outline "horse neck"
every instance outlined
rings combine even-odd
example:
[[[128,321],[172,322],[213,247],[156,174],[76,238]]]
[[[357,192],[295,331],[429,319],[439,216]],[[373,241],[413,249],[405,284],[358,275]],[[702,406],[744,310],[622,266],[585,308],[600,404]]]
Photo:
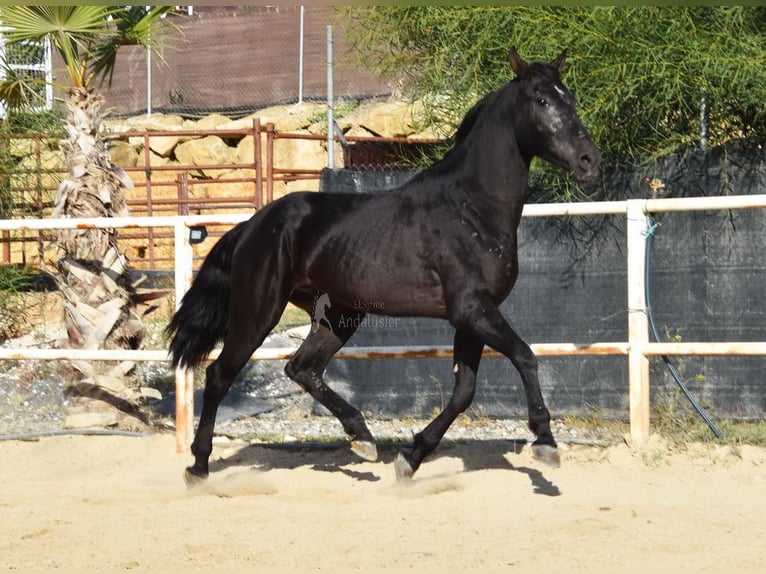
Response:
[[[506,119],[501,118],[496,107],[486,111],[477,119],[473,128],[454,151],[461,160],[453,165],[455,179],[463,184],[455,186],[455,193],[460,196],[461,202],[467,202],[488,219],[497,221],[497,225],[503,229],[512,224],[514,231],[520,217],[527,191],[530,161],[520,150],[515,130]]]

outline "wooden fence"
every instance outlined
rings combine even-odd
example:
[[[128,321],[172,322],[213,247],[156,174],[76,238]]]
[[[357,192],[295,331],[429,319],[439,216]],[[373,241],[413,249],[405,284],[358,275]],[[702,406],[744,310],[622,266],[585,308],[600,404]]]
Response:
[[[106,140],[141,142],[142,151],[137,165],[122,168],[131,176],[135,189],[127,201],[131,215],[135,217],[227,213],[238,212],[251,213],[276,199],[278,185],[294,181],[319,182],[322,170],[293,166],[275,165],[275,145],[278,140],[300,140],[326,142],[327,135],[277,131],[273,123],[262,124],[256,117],[249,127],[240,129],[180,130],[154,130],[106,133]],[[158,165],[152,159],[152,139],[173,137],[181,140],[201,137],[216,136],[223,139],[240,140],[246,137],[253,137],[253,152],[250,158],[241,158],[239,163],[215,164],[185,164],[177,162]],[[402,156],[407,156],[409,148],[418,149],[439,144],[441,140],[363,136],[345,136],[336,140],[343,148],[345,164],[359,167],[363,162],[366,169],[388,169]],[[131,257],[132,266],[139,269],[167,269],[173,267],[172,234],[167,229],[150,227],[129,228],[118,237],[122,247],[141,242],[141,257]],[[13,216],[46,218],[51,214],[56,189],[53,183],[65,175],[64,169],[22,173],[30,188],[15,191],[19,198]],[[0,261],[11,262],[12,258],[10,245],[15,243],[30,247],[31,254],[24,251],[22,258],[26,262],[41,258],[47,244],[55,239],[46,228],[33,233],[13,236],[5,230],[0,238]],[[37,139],[32,154],[38,165],[43,165],[41,140]],[[213,178],[199,176],[203,170],[225,171],[224,176]],[[220,236],[221,229],[212,229],[211,237]],[[236,189],[239,193],[223,192],[226,187]],[[214,190],[208,193],[194,192],[205,188]]]
[[[541,356],[602,355],[624,355],[628,358],[629,416],[632,442],[637,445],[645,443],[650,433],[649,368],[649,355],[766,355],[766,342],[738,342],[650,343],[645,292],[645,255],[648,213],[655,212],[744,209],[766,207],[766,195],[740,196],[633,200],[566,204],[534,204],[525,206],[523,217],[552,217],[603,214],[624,215],[627,219],[627,277],[628,341],[584,344],[573,342],[532,344],[533,351]],[[213,216],[166,216],[116,219],[0,220],[0,230],[45,230],[88,227],[134,229],[138,228],[171,229],[174,240],[175,284],[176,302],[180,302],[191,281],[193,258],[189,235],[190,227],[217,225],[231,226],[249,217],[243,213]],[[69,360],[118,360],[157,361],[168,360],[164,350],[95,350],[0,348],[0,360],[18,359]],[[186,451],[190,445],[193,429],[193,373],[180,368],[176,374],[176,435],[178,452]],[[335,356],[343,359],[450,357],[452,350],[450,346],[414,347],[346,347]],[[252,357],[257,360],[289,359],[295,350],[290,348],[258,350]],[[484,355],[497,355],[494,351],[487,349]]]

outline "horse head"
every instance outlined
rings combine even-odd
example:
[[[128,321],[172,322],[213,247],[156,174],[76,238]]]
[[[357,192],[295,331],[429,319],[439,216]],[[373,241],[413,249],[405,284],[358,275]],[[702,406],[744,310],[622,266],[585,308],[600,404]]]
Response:
[[[518,87],[514,110],[517,121],[516,131],[522,152],[529,157],[537,156],[567,171],[576,182],[585,182],[591,180],[597,175],[601,157],[600,152],[576,113],[574,98],[561,81],[560,72],[566,58],[566,50],[550,63],[527,63],[520,57],[515,48],[511,48],[509,56],[510,65],[517,78],[514,82]]]

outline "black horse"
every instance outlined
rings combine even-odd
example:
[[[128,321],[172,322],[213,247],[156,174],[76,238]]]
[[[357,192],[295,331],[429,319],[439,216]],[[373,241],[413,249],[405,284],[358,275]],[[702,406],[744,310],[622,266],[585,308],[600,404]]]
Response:
[[[340,420],[355,453],[368,460],[377,459],[376,445],[361,413],[323,383],[323,372],[334,354],[349,340],[366,311],[391,316],[443,317],[454,327],[454,391],[445,409],[415,438],[412,447],[398,454],[394,467],[398,478],[410,477],[435,448],[455,418],[472,403],[479,364],[485,344],[509,358],[521,375],[528,404],[530,430],[537,436],[532,448],[543,461],[558,465],[558,453],[538,381],[536,357],[497,309],[510,293],[518,274],[516,233],[526,193],[531,159],[536,155],[567,171],[578,183],[596,177],[601,154],[576,114],[574,98],[561,83],[559,74],[566,52],[550,63],[525,63],[512,47],[509,62],[516,76],[510,83],[480,100],[466,115],[456,133],[454,146],[442,159],[396,190],[379,194],[292,193],[271,204],[225,234],[211,250],[168,327],[173,366],[195,367],[222,340],[222,353],[207,369],[202,414],[192,447],[195,463],[185,471],[189,483],[207,476],[217,408],[238,373],[279,320],[288,301],[311,313],[318,298],[325,295],[324,314],[286,366],[286,373]]]

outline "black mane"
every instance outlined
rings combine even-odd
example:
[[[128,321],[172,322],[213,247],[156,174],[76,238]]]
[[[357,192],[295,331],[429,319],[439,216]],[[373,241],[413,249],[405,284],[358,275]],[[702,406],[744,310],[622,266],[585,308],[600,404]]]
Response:
[[[479,119],[494,110],[502,93],[508,89],[514,82],[512,82],[484,96],[469,109],[466,113],[457,129],[451,138],[453,144],[445,153],[442,158],[419,172],[409,181],[417,181],[429,174],[432,176],[448,170],[453,163],[459,161],[459,151],[475,128],[480,124]]]

